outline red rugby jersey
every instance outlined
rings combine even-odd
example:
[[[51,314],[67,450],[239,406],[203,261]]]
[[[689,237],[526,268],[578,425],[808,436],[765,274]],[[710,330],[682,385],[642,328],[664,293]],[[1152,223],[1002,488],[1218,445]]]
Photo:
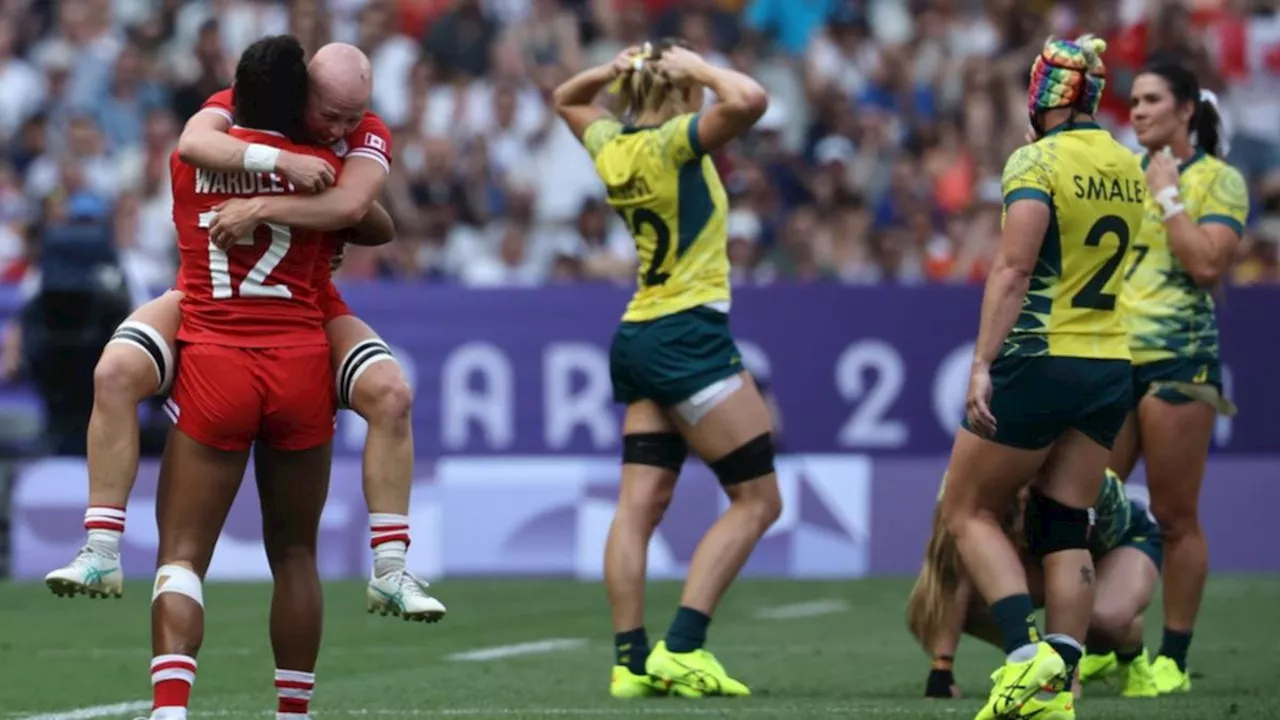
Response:
[[[326,343],[322,314],[317,303],[319,277],[326,277],[333,246],[321,232],[270,224],[259,225],[252,234],[224,252],[211,245],[207,229],[215,214],[212,208],[229,199],[297,192],[287,181],[275,173],[237,172],[229,173],[199,169],[182,162],[175,151],[170,157],[171,180],[180,258],[177,288],[184,292],[179,340],[239,347],[285,347]],[[329,149],[294,144],[279,134],[232,127],[234,137],[324,159],[341,173],[342,161]]]

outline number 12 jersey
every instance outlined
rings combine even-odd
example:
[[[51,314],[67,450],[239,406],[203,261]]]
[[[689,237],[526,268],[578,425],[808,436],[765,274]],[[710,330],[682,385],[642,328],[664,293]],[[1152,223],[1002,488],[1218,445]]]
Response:
[[[177,286],[184,294],[181,304],[183,321],[178,334],[179,341],[239,347],[288,347],[325,344],[324,318],[317,301],[319,289],[328,283],[331,246],[322,232],[264,223],[224,252],[210,242],[209,227],[216,214],[215,207],[230,199],[270,195],[297,194],[297,190],[279,174],[242,171],[229,173],[195,168],[179,160],[176,149],[170,159],[174,222],[177,230],[180,261]],[[276,133],[233,127],[229,134],[250,143],[258,143],[322,158],[340,172],[343,163],[332,150],[295,144]]]

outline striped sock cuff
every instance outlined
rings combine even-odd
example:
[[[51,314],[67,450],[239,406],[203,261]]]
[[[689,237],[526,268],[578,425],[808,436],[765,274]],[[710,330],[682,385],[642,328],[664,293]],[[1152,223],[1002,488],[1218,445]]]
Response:
[[[305,715],[308,711],[308,707],[314,691],[315,679],[314,673],[290,670],[279,669],[275,670],[275,684],[278,700],[277,713],[283,715],[296,714],[300,716]]]
[[[172,654],[156,656],[151,660],[151,677],[153,685],[166,680],[177,680],[193,686],[197,669],[197,661],[193,658],[183,655]]]
[[[409,518],[405,515],[382,513],[370,513],[371,547],[375,548],[384,543],[397,541],[404,542],[406,546],[410,543],[409,526]]]
[[[108,530],[123,533],[125,528],[126,511],[124,507],[104,506],[91,506],[86,509],[84,517],[84,526],[86,530]]]

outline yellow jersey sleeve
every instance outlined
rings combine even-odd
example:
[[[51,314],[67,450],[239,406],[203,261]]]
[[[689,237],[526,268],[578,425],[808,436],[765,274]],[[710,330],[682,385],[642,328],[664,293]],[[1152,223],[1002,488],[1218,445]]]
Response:
[[[620,134],[622,126],[616,119],[609,117],[603,117],[591,123],[586,129],[583,136],[583,143],[593,160],[606,145]]]
[[[1017,200],[1031,199],[1038,200],[1053,207],[1053,190],[1052,169],[1048,163],[1043,149],[1033,143],[1020,148],[1011,155],[1005,166],[1002,176],[1002,195],[1005,208]]]
[[[1201,225],[1212,224],[1220,224],[1228,226],[1238,235],[1243,235],[1244,227],[1248,216],[1249,202],[1246,184],[1241,174],[1233,167],[1224,165],[1212,180],[1207,190],[1197,223]]]
[[[701,114],[685,114],[677,117],[663,124],[660,130],[660,144],[663,156],[671,160],[674,165],[678,167],[698,158],[705,154],[698,137],[698,124]]]

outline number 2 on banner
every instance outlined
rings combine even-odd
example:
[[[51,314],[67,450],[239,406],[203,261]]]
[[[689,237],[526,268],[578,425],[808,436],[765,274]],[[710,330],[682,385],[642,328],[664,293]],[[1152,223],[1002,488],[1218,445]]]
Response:
[[[284,284],[265,284],[266,280],[288,252],[291,246],[291,229],[274,223],[264,223],[271,233],[271,242],[266,252],[250,270],[239,285],[239,296],[247,297],[291,299],[291,290]],[[234,296],[227,253],[210,242],[209,247],[209,260],[213,299],[228,299]],[[209,228],[217,214],[215,210],[201,213],[198,219],[200,228]],[[236,245],[252,245],[255,238],[252,235],[236,240]]]
[[[848,345],[837,361],[835,378],[838,391],[846,400],[859,402],[847,421],[839,431],[838,440],[843,447],[893,449],[905,446],[908,439],[908,428],[904,422],[886,417],[904,387],[906,374],[902,358],[892,346],[880,340],[864,340]],[[864,377],[871,374],[876,379],[868,383]]]

